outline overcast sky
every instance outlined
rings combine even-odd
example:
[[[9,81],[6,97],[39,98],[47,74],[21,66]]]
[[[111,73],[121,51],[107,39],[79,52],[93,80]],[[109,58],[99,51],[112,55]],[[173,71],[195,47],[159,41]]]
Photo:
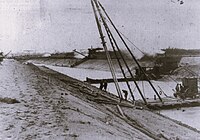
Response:
[[[99,36],[92,9],[90,0],[13,0],[0,0],[0,50],[7,52],[10,50],[13,52],[18,52],[26,50],[32,50],[38,52],[70,51],[74,49],[86,49],[92,46],[97,47],[101,47]],[[200,40],[200,0],[183,0],[183,4],[180,4],[180,1],[176,0],[101,0],[102,3],[113,21],[122,33],[126,35],[135,45],[145,52],[154,53],[160,49],[169,47],[178,48],[199,48]],[[135,50],[133,46],[131,50]]]

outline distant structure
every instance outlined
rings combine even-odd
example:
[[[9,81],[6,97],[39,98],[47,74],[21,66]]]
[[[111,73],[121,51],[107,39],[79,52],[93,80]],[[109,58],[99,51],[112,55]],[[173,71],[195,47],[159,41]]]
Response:
[[[62,53],[57,53],[51,54],[50,58],[56,58],[61,59],[61,58],[65,59],[68,58],[74,58],[75,57],[75,53],[73,52],[64,52]]]
[[[174,56],[189,57],[196,57],[194,56],[199,57],[200,55],[200,49],[184,49],[172,48],[168,48],[166,49],[162,49],[160,50],[164,51],[164,55],[167,56]]]
[[[154,59],[155,59],[155,64],[159,66],[160,66],[160,71],[165,74],[167,74],[171,71],[176,70],[174,69],[178,68],[180,62],[183,57],[200,57],[200,49],[184,49],[172,48],[169,48],[165,49],[160,49],[165,53],[158,53]]]
[[[103,48],[89,48],[88,51],[88,58],[91,59],[108,59],[106,57],[106,53]],[[116,59],[116,56],[114,51],[108,51],[111,58],[112,59]],[[119,59],[120,57],[120,55],[118,51],[116,51],[116,53],[118,57]],[[125,59],[130,59],[125,53],[124,56]]]

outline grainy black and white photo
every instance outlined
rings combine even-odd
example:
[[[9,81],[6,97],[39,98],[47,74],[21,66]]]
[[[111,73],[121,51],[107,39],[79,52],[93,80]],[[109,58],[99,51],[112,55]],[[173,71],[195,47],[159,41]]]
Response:
[[[0,0],[0,140],[200,140],[200,52],[200,0],[194,0]]]

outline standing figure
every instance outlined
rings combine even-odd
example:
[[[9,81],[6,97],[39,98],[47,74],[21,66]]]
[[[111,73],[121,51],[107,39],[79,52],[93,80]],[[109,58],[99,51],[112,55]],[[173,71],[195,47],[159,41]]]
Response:
[[[99,89],[100,88],[102,90],[104,86],[104,84],[101,80],[100,85]]]
[[[180,85],[180,92],[183,93],[185,89],[183,85]]]
[[[105,92],[107,89],[107,87],[108,85],[106,80],[103,85]]]
[[[180,92],[180,84],[177,84],[175,88],[176,90],[176,92]]]
[[[125,100],[127,100],[128,92],[127,90],[121,90],[123,91]]]

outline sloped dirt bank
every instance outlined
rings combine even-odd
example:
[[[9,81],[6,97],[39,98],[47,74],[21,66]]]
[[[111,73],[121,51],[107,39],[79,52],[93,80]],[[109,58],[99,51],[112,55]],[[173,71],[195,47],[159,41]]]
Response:
[[[146,140],[153,139],[200,139],[200,133],[161,116],[145,109],[141,110],[137,109],[130,103],[123,101],[119,105],[123,114],[120,114],[119,109],[116,104],[120,100],[115,96],[101,91],[97,88],[69,77],[43,67],[39,68],[32,65],[25,65],[13,60],[5,60],[0,68],[2,74],[0,79],[2,84],[0,85],[2,99],[4,97],[13,98],[21,102],[17,104],[10,104],[0,103],[0,118],[1,122],[0,129],[0,139],[64,139],[74,139],[83,140],[92,139],[96,140],[101,139],[117,140],[126,139],[142,139]],[[104,101],[108,101],[105,104]]]

